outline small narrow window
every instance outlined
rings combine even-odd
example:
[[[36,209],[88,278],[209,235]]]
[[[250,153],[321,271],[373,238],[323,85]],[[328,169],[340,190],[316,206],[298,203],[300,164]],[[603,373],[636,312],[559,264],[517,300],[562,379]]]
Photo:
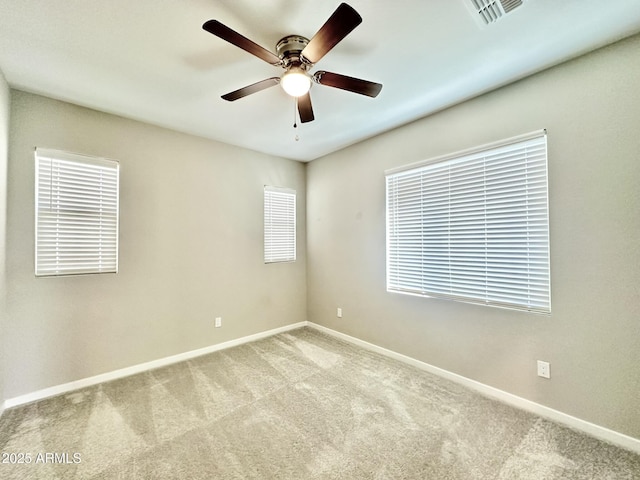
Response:
[[[295,190],[284,188],[265,186],[264,191],[264,263],[291,262],[296,261],[296,194]]]
[[[387,291],[398,292],[516,309],[539,313],[550,313],[550,287],[546,133],[542,131],[476,149],[387,172]]]
[[[53,150],[37,148],[35,154],[36,165],[35,212],[35,276],[53,276],[100,273],[117,273],[118,264],[119,165],[116,161]]]

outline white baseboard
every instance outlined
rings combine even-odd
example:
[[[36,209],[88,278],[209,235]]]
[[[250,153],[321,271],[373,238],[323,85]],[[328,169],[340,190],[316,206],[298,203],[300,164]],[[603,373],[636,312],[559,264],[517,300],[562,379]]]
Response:
[[[483,395],[497,400],[504,403],[582,432],[591,436],[631,451],[640,454],[640,440],[578,418],[504,391],[481,383],[393,351],[311,322],[307,322],[308,326],[337,338],[402,362],[462,385]]]
[[[307,326],[308,322],[304,321],[297,323],[277,328],[191,351],[136,365],[59,385],[47,388],[5,400],[4,409],[12,408],[46,398],[62,394],[101,383],[111,381],[194,358],[211,353],[258,340],[295,329]],[[0,407],[0,415],[3,409]]]

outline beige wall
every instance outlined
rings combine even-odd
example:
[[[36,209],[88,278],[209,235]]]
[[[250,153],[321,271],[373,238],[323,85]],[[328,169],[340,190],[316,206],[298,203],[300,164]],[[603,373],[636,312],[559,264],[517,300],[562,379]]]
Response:
[[[7,166],[9,123],[10,99],[10,90],[1,70],[0,72],[0,414],[2,411],[5,397],[4,392],[5,358],[5,325],[7,314],[5,306],[6,294],[5,264],[6,252],[5,246],[6,242],[7,180]]]
[[[308,290],[309,320],[390,349],[591,422],[640,438],[638,403],[640,394],[640,95],[640,35],[308,164]],[[542,128],[548,129],[551,249],[552,313],[550,317],[385,292],[385,170]],[[547,380],[536,377],[536,359],[550,361],[552,378]],[[344,318],[336,319],[336,307],[343,307]]]
[[[12,90],[9,165],[7,269],[8,279],[8,319],[6,327],[6,399],[52,386],[306,320],[305,167],[302,163],[276,158],[22,92]],[[48,278],[34,278],[34,165],[33,148],[44,147],[119,159],[121,168],[119,274]],[[263,264],[263,188],[265,184],[295,188],[298,193],[298,261],[294,264]],[[223,328],[214,329],[214,316],[223,316]]]

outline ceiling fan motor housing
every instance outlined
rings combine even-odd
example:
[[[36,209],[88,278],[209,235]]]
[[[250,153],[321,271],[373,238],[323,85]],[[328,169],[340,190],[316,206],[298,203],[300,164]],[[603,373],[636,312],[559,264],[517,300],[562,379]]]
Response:
[[[300,54],[310,41],[306,38],[298,35],[289,35],[280,39],[276,45],[276,51],[278,56],[281,60],[285,69],[291,66],[298,66],[304,68],[306,71],[308,65],[303,62]]]

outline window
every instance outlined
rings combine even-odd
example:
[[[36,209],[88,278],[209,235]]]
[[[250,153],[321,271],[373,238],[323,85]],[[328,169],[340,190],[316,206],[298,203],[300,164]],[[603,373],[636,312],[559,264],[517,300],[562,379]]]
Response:
[[[550,291],[546,132],[541,131],[494,144],[387,172],[387,291],[396,292],[511,308],[539,313],[550,313]]]
[[[287,262],[296,261],[296,191],[290,189],[265,186],[264,191],[264,263]]]
[[[57,151],[37,148],[36,153],[36,205],[35,276],[51,276],[96,273],[116,273],[118,265],[118,214],[119,164],[114,161]]]

